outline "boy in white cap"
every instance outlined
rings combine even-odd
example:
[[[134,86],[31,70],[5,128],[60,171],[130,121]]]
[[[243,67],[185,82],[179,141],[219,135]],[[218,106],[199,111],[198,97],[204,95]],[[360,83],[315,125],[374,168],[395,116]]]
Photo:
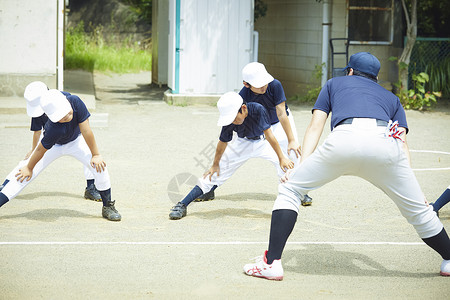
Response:
[[[41,134],[45,124],[49,119],[42,109],[39,104],[41,95],[49,89],[46,84],[40,81],[34,81],[27,85],[24,93],[24,97],[27,102],[27,113],[31,118],[31,125],[30,129],[33,133],[31,150],[27,153],[25,157],[7,176],[4,182],[0,186],[0,192],[6,184],[14,178],[20,168],[28,162],[28,159],[40,140],[42,136]],[[101,197],[95,186],[93,173],[86,167],[84,167],[84,172],[87,183],[84,195],[85,198],[96,201],[101,201]],[[62,92],[65,95],[69,97],[70,93]]]
[[[7,202],[15,197],[53,161],[58,158],[64,155],[69,155],[77,159],[90,169],[93,175],[103,203],[102,216],[107,219],[113,221],[121,221],[121,216],[115,208],[115,202],[111,200],[111,187],[109,175],[106,168],[106,164],[100,154],[92,131],[89,125],[89,118],[90,114],[85,105],[80,98],[74,95],[66,96],[59,91],[51,89],[43,93],[40,100],[40,105],[50,120],[45,124],[44,136],[33,152],[26,165],[20,168],[16,175],[17,179],[9,182],[0,193],[0,207]]]
[[[244,86],[239,93],[245,102],[256,102],[262,104],[266,109],[268,113],[271,126],[274,135],[278,141],[284,153],[289,157],[298,161],[301,155],[300,146],[297,140],[297,132],[293,117],[286,103],[286,97],[281,82],[268,73],[264,65],[258,62],[250,62],[242,70],[243,84]],[[312,200],[307,194],[302,198],[301,205],[308,206],[312,204]],[[295,158],[290,155],[293,151],[295,155]]]
[[[286,170],[294,167],[294,163],[284,155],[277,141],[272,132],[266,109],[260,103],[245,103],[240,95],[234,92],[228,92],[219,99],[217,105],[220,115],[217,125],[222,127],[212,167],[198,180],[198,183],[182,201],[177,203],[171,210],[169,218],[173,220],[180,219],[187,215],[187,206],[196,198],[213,190],[222,184],[233,175],[236,170],[251,158],[262,158],[270,161],[277,167],[278,175],[283,176]],[[237,132],[237,137],[233,142],[233,132]],[[226,146],[232,141],[231,147]]]

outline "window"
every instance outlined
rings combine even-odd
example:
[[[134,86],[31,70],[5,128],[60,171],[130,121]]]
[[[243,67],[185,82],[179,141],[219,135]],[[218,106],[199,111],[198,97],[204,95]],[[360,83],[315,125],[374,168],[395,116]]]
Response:
[[[354,43],[385,44],[391,44],[393,37],[393,0],[347,0],[348,26],[348,38]]]

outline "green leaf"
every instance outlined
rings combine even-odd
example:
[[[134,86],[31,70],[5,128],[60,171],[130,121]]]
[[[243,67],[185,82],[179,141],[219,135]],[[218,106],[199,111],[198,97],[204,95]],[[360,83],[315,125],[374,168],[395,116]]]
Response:
[[[419,75],[424,78],[428,83],[429,80],[429,75],[426,73],[425,72],[421,72]]]
[[[409,65],[403,62],[400,62],[399,64],[399,68],[402,69],[406,69],[408,66]]]

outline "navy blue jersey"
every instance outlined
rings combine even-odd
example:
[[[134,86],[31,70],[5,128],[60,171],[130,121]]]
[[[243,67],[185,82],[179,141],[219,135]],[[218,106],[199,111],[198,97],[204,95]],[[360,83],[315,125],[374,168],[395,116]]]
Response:
[[[77,96],[68,94],[69,93],[63,93],[66,97],[71,105],[73,110],[73,118],[70,122],[64,123],[53,123],[50,119],[46,124],[44,128],[44,136],[41,141],[44,148],[49,149],[55,144],[66,144],[74,140],[79,136],[80,132],[79,123],[83,122],[91,116],[85,105],[83,101]]]
[[[31,125],[30,130],[33,131],[39,131],[43,129],[48,119],[47,115],[44,112],[44,114],[38,117],[33,117],[31,120]]]
[[[350,76],[336,77],[328,80],[322,89],[312,110],[318,109],[327,113],[332,112],[331,123],[331,130],[341,121],[348,118],[370,118],[388,121],[398,121],[400,127],[404,127],[408,130],[405,112],[398,97],[375,82],[369,79],[359,76],[354,75]]]
[[[266,129],[270,128],[271,124],[270,124],[267,112],[265,108],[261,104],[252,102],[253,103],[247,103],[248,115],[244,120],[243,124],[239,125],[229,124],[231,125],[223,126],[222,128],[219,140],[223,142],[228,142],[232,140],[233,135],[233,131],[236,131],[238,137],[243,138],[245,137],[250,138],[261,136]]]
[[[279,122],[276,111],[276,106],[281,103],[286,102],[286,98],[283,87],[280,82],[276,79],[272,80],[268,85],[267,91],[263,94],[256,94],[252,92],[250,88],[243,87],[239,93],[245,102],[256,102],[262,104],[266,109],[268,113],[271,125]],[[287,104],[285,104],[286,112],[287,110]]]

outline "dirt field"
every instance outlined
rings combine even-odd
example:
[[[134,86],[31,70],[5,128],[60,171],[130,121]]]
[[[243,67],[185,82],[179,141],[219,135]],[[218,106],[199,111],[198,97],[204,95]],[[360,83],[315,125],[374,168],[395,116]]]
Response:
[[[108,164],[116,206],[123,218],[121,222],[109,222],[101,217],[101,204],[83,199],[85,181],[81,164],[71,158],[61,158],[51,165],[15,199],[0,208],[0,299],[174,299],[362,299],[450,299],[450,279],[439,276],[440,257],[423,243],[410,225],[406,222],[390,199],[372,185],[356,177],[343,177],[311,193],[313,206],[301,208],[296,227],[289,240],[282,259],[285,271],[284,280],[277,282],[249,277],[243,274],[242,267],[254,257],[262,254],[267,246],[272,205],[277,193],[276,171],[270,163],[262,160],[249,161],[224,185],[216,190],[216,200],[203,203],[194,203],[188,207],[188,216],[178,221],[172,221],[167,217],[171,206],[191,188],[192,178],[201,175],[212,159],[219,132],[217,108],[209,106],[171,107],[161,100],[161,89],[145,85],[148,74],[113,76],[95,74],[95,89],[99,99],[91,119],[103,118],[104,122],[93,128],[100,150]],[[415,171],[424,193],[433,202],[450,183],[450,113],[446,107],[441,111],[425,112],[407,111],[410,130],[408,139]],[[32,140],[25,112],[5,113],[0,110],[0,176],[2,180],[27,152]],[[310,119],[310,107],[291,107],[301,139]],[[450,232],[450,205],[441,209],[441,220]],[[145,93],[154,95],[146,99]]]

